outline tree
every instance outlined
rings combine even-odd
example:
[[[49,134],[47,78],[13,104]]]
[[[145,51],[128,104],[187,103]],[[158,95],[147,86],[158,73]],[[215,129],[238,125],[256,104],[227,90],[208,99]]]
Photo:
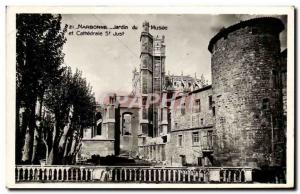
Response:
[[[16,57],[17,61],[16,68],[16,142],[20,142],[16,146],[16,163],[33,163],[36,159],[36,149],[38,144],[37,139],[39,136],[38,132],[40,123],[35,121],[40,120],[44,98],[44,94],[52,82],[60,79],[60,76],[63,71],[62,65],[64,56],[62,52],[62,47],[66,40],[64,36],[67,28],[61,29],[61,15],[41,14],[18,14],[16,18],[16,25],[17,29],[16,38],[16,45],[17,43]]]
[[[49,151],[47,160],[48,164],[65,164],[74,162],[74,158],[80,147],[81,146],[82,132],[84,128],[89,127],[93,125],[93,118],[95,102],[91,87],[87,84],[86,80],[82,78],[82,73],[77,69],[73,76],[70,68],[68,67],[65,71],[60,81],[52,85],[45,98],[45,107],[53,114],[54,122],[53,126],[54,130],[49,130],[49,134],[45,136],[52,137],[52,140],[48,138],[47,146]],[[45,138],[43,141],[46,142]]]

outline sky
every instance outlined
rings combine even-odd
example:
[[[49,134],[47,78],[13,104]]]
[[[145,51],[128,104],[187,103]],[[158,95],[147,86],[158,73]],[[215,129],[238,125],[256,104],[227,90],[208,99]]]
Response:
[[[140,44],[139,40],[143,22],[148,21],[150,25],[161,26],[167,26],[167,30],[149,30],[153,36],[165,36],[166,52],[166,73],[177,75],[189,75],[194,77],[196,72],[198,79],[203,74],[206,79],[211,83],[210,53],[207,48],[210,40],[222,27],[226,27],[247,19],[259,16],[243,15],[203,15],[199,14],[195,15],[182,15],[150,14],[146,15],[120,14],[70,14],[66,15],[62,15],[62,25],[69,25],[66,35],[67,40],[62,51],[65,53],[65,64],[72,67],[73,70],[78,69],[82,71],[83,75],[91,85],[95,94],[96,101],[101,101],[106,94],[113,92],[123,95],[129,94],[132,90],[132,72],[135,68],[139,68],[140,61],[139,57],[140,53]],[[106,30],[76,29],[78,24],[85,25],[106,25],[109,27],[114,27],[114,25],[126,25],[129,29],[121,30],[109,30],[112,32],[107,36],[104,35]],[[77,30],[81,32],[86,31],[103,32],[103,36],[89,35],[76,35]],[[282,48],[286,48],[286,30],[281,35]],[[113,36],[114,32],[125,33],[120,36]],[[285,24],[287,19],[277,15]],[[131,29],[134,24],[138,28],[135,30]],[[74,29],[69,29],[72,24]],[[73,35],[69,34],[73,31]]]

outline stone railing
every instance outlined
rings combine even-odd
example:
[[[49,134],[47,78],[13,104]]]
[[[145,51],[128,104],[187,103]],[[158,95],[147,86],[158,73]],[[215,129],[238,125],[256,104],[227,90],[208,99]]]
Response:
[[[148,183],[245,183],[252,182],[252,168],[234,167],[176,167],[132,166],[57,166],[42,166],[18,165],[15,172],[16,182],[130,182],[135,183],[139,182]]]
[[[18,165],[17,167],[16,165],[15,173],[16,181],[19,182],[29,181],[30,182],[49,182],[53,181],[55,182],[62,181],[71,182],[92,181],[93,179],[93,168],[86,167],[82,166],[48,166],[30,165],[22,166]]]

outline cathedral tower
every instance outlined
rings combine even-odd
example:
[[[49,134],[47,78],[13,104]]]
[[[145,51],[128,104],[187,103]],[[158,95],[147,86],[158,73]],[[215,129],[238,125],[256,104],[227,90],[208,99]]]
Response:
[[[141,85],[140,89],[141,89],[140,93],[142,96],[142,107],[140,111],[141,119],[140,121],[141,129],[142,134],[150,136],[153,136],[152,124],[153,122],[153,107],[151,106],[147,106],[147,101],[151,96],[153,92],[153,38],[151,34],[149,32],[149,22],[144,22],[143,25],[143,30],[140,37],[141,50],[140,59],[140,77],[141,75],[140,81]]]

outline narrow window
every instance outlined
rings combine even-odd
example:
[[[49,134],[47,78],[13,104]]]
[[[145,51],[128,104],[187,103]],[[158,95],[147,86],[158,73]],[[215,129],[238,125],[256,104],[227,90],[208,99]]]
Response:
[[[185,115],[185,104],[184,102],[181,106],[181,114],[184,115]]]
[[[192,135],[192,145],[195,146],[199,145],[199,132],[193,132]]]
[[[178,135],[178,146],[181,147],[182,147],[183,143],[183,135]]]
[[[208,131],[207,134],[207,140],[208,148],[212,148],[213,144],[213,131]]]
[[[205,119],[201,118],[200,123],[202,125],[204,125],[204,120]]]
[[[198,166],[202,166],[202,158],[200,157],[198,157]]]
[[[102,133],[102,123],[99,123],[97,126],[97,128],[96,135],[100,135],[101,137]]]
[[[268,98],[264,98],[262,104],[262,109],[264,110],[268,110],[269,108],[269,99]]]
[[[195,100],[195,108],[194,106],[195,110],[196,113],[201,112],[201,103],[200,99],[196,99],[198,100]]]
[[[102,135],[102,116],[100,112],[97,112],[96,115],[96,135]]]
[[[148,119],[147,110],[145,107],[142,109],[142,118],[144,119]]]
[[[209,99],[209,109],[212,109],[212,103],[213,105],[212,97],[210,94]]]

